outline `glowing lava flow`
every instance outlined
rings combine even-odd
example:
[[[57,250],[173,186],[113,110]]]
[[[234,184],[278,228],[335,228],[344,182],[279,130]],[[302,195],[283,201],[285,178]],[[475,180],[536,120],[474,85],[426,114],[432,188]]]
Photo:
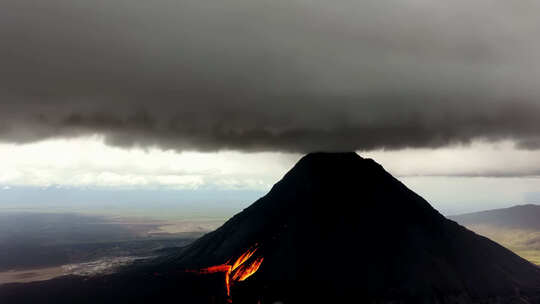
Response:
[[[221,273],[219,272],[225,273],[225,283],[227,291],[227,296],[230,297],[230,287],[236,282],[245,280],[256,272],[257,272],[261,265],[264,259],[263,257],[258,257],[249,262],[248,262],[257,250],[257,248],[250,248],[236,259],[232,265],[230,264],[230,260],[223,264],[209,267],[205,268],[195,271],[189,271],[201,274]]]
[[[239,281],[243,281],[252,275],[258,270],[264,259],[263,257],[258,257],[260,258],[256,258],[253,262],[246,264],[241,265],[234,273],[232,276],[232,281],[234,282]]]

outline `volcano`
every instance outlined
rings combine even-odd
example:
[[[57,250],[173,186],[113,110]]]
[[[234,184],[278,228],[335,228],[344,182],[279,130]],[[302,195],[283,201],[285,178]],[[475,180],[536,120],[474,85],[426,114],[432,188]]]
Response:
[[[0,302],[5,303],[183,303],[231,303],[235,304],[318,303],[540,303],[540,269],[489,239],[478,235],[439,214],[430,204],[393,177],[373,160],[362,158],[355,153],[313,153],[305,156],[263,197],[225,223],[222,227],[200,238],[187,247],[147,264],[137,265],[118,273],[95,278],[61,278],[50,281],[0,287]]]
[[[540,269],[496,243],[474,233],[441,215],[426,201],[392,176],[373,160],[362,158],[355,153],[313,153],[305,156],[274,186],[269,193],[232,218],[217,230],[204,236],[167,262],[193,269],[226,269],[227,288],[232,287],[230,298],[236,303],[505,303],[540,303]],[[250,253],[249,259],[260,262],[255,272],[244,282],[231,282],[231,261],[245,256],[246,251]]]

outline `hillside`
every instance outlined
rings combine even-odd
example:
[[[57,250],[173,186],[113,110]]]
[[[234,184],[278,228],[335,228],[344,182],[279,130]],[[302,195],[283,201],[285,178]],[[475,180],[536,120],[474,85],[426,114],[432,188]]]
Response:
[[[507,208],[490,210],[448,217],[464,226],[501,244],[534,263],[540,266],[540,205],[527,204],[529,205],[520,205]]]
[[[250,281],[254,294],[262,294],[274,301],[319,302],[354,299],[370,302],[404,302],[473,303],[497,298],[511,300],[518,290],[522,295],[540,287],[540,272],[538,268],[497,244],[470,231],[443,217],[423,199],[394,178],[373,160],[362,158],[354,153],[312,153],[301,159],[268,194],[234,217],[217,230],[202,237],[174,259],[174,263],[208,269],[227,268],[227,261],[233,261],[247,251],[257,247],[252,259],[265,259]]]
[[[392,176],[373,160],[363,158],[354,153],[312,153],[303,157],[268,193],[213,232],[207,234],[185,248],[154,261],[130,267],[116,274],[90,278],[68,277],[40,283],[0,286],[0,299],[7,303],[171,303],[232,303],[236,304],[307,303],[427,303],[449,304],[496,303],[540,304],[540,269],[497,243],[476,234],[441,215],[430,204]]]

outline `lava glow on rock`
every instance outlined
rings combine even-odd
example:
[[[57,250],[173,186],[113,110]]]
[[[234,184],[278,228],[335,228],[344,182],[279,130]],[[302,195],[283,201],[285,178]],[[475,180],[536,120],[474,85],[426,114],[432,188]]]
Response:
[[[243,253],[231,264],[231,260],[229,260],[223,264],[209,267],[193,271],[188,271],[200,274],[223,273],[225,274],[225,283],[228,297],[230,297],[230,288],[235,282],[244,281],[256,272],[258,271],[264,259],[263,257],[252,258],[257,250],[256,245]]]

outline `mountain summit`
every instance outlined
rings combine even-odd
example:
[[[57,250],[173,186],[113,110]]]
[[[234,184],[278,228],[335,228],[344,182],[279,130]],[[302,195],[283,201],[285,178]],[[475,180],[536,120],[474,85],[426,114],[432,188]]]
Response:
[[[233,287],[232,294],[235,303],[242,303],[242,294],[249,294],[270,303],[281,301],[285,303],[314,303],[351,301],[358,302],[459,303],[500,302],[537,303],[540,290],[540,271],[537,267],[497,244],[468,230],[438,213],[430,204],[393,177],[372,159],[365,159],[354,153],[313,153],[305,156],[263,197],[228,221],[223,226],[199,239],[173,259],[175,264],[201,268],[219,265],[240,257],[248,251],[261,263],[251,277]]]
[[[0,303],[70,303],[190,303],[213,304],[231,302],[235,304],[350,303],[540,303],[540,269],[496,243],[474,233],[441,215],[423,199],[394,178],[373,160],[362,158],[354,153],[313,153],[305,156],[263,197],[225,223],[222,227],[204,236],[178,252],[130,267],[114,274],[90,278],[80,277],[65,277],[43,282],[0,286]]]

